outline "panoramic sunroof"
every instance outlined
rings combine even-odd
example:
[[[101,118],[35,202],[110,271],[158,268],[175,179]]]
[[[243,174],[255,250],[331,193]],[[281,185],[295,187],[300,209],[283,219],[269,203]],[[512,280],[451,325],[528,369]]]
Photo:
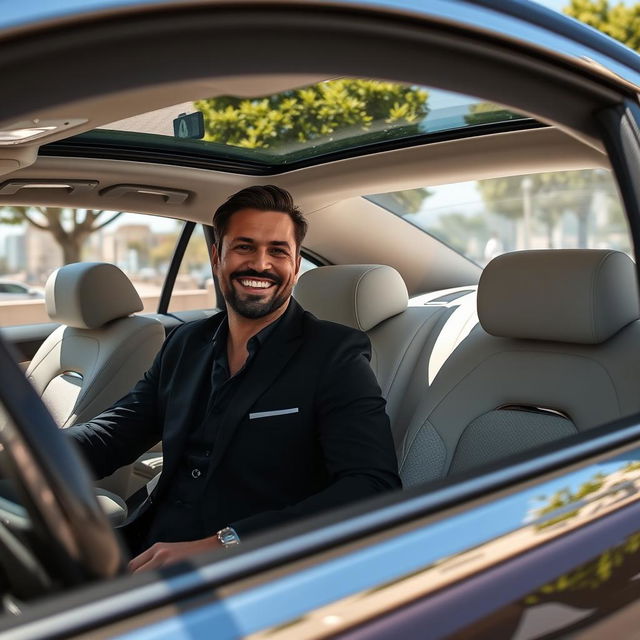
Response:
[[[463,95],[417,86],[360,78],[340,78],[259,97],[218,96],[164,108],[112,123],[76,138],[157,148],[170,146],[181,152],[192,152],[254,165],[286,166],[337,153],[353,151],[390,141],[403,141],[435,134],[529,118],[500,106]]]

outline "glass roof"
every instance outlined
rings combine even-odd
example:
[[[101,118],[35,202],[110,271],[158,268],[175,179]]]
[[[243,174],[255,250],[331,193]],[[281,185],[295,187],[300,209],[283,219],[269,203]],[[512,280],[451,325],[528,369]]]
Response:
[[[251,98],[232,96],[218,96],[168,107],[109,124],[76,138],[102,139],[155,146],[159,143],[216,157],[244,160],[253,164],[284,166],[332,154],[348,152],[391,141],[416,141],[430,135],[451,132],[529,118],[493,103],[462,95],[424,87],[360,78],[340,78],[270,95]]]

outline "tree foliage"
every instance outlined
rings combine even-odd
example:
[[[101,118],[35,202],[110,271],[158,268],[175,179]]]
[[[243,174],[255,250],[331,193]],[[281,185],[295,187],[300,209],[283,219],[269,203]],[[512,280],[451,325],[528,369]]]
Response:
[[[205,140],[248,148],[275,151],[279,149],[295,149],[310,142],[327,142],[346,133],[359,134],[393,124],[412,127],[417,131],[420,120],[428,114],[427,100],[428,94],[425,90],[396,83],[364,79],[342,78],[319,83],[303,88],[282,92],[258,99],[245,99],[234,97],[218,97],[197,101],[195,105],[205,116]]]
[[[441,215],[433,232],[439,238],[464,255],[473,258],[481,259],[482,248],[490,237],[490,233],[485,216],[478,214],[472,216],[457,212]]]
[[[401,191],[378,194],[370,197],[369,199],[379,205],[401,216],[408,214],[413,214],[419,212],[423,203],[428,197],[432,195],[432,192],[425,188],[418,188]]]
[[[0,209],[0,223],[11,224],[21,224],[25,222],[33,227],[51,234],[62,250],[64,264],[81,261],[81,250],[85,241],[90,234],[101,229],[119,217],[122,212],[113,212],[53,207],[23,206],[8,206]]]
[[[563,9],[565,13],[599,30],[636,51],[640,51],[640,2],[630,7],[621,2],[614,3],[607,0],[570,0],[569,5]]]
[[[342,78],[319,83],[303,88],[280,92],[267,97],[248,99],[226,96],[197,101],[195,105],[203,114],[205,122],[205,140],[272,153],[292,153],[319,144],[341,148],[341,139],[353,136],[384,136],[387,130],[393,129],[396,137],[400,126],[403,136],[420,133],[420,123],[428,114],[428,92],[423,89],[396,83],[366,79]],[[377,203],[399,213],[416,213],[430,194],[427,190],[418,188],[375,196]]]
[[[553,247],[553,231],[564,212],[570,212],[575,215],[578,223],[578,245],[585,248],[587,244],[587,220],[592,206],[594,189],[600,189],[608,196],[611,202],[617,202],[617,198],[612,190],[612,183],[604,172],[589,170],[544,173],[479,181],[478,189],[487,209],[493,213],[512,219],[522,218],[524,214],[524,205],[525,189],[529,190],[534,212],[535,222],[543,224],[546,230],[549,247]],[[615,206],[610,209],[615,213]]]
[[[469,112],[464,118],[467,125],[471,126],[476,125],[487,124],[523,118],[523,115],[510,110],[503,106],[492,102],[481,102],[469,105]]]
[[[592,606],[598,607],[602,604],[603,594],[598,589],[617,575],[620,583],[617,587],[610,586],[607,590],[607,601],[615,592],[622,593],[628,591],[624,588],[637,572],[638,556],[640,549],[640,533],[634,533],[619,544],[608,549],[592,560],[577,567],[546,584],[525,598],[525,604],[534,605],[550,601],[559,601],[584,607]],[[603,487],[606,477],[601,473],[597,473],[574,492],[564,488],[546,500],[546,504],[536,511],[537,516],[552,514],[555,510],[566,507],[598,492]],[[579,512],[576,510],[563,513],[545,523],[541,528],[572,518]],[[637,472],[640,466],[637,462],[631,462],[621,469],[624,474]],[[627,486],[623,481],[621,488]],[[571,597],[575,593],[575,602]]]

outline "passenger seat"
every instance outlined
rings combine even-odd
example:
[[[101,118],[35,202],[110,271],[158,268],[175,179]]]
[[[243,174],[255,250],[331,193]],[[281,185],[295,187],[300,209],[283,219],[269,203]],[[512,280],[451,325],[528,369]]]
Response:
[[[412,417],[400,455],[400,471],[405,487],[476,468],[482,465],[575,434],[640,411],[640,326],[635,265],[627,255],[616,251],[594,250],[537,250],[504,254],[487,265],[479,282],[477,306],[479,322],[443,364]],[[424,366],[415,374],[424,375]]]
[[[402,444],[407,425],[404,420],[412,415],[419,397],[408,397],[404,392],[420,365],[420,361],[429,337],[449,310],[443,305],[408,307],[408,295],[406,286],[400,274],[390,266],[369,264],[365,265],[344,265],[319,267],[301,274],[293,295],[303,308],[320,318],[349,326],[366,332],[370,338],[372,349],[371,365],[387,403],[387,412],[390,418],[392,431],[397,449]]]

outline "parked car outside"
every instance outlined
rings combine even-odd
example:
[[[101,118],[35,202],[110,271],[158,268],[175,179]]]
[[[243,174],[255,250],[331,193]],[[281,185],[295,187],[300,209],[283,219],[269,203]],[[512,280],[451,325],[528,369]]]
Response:
[[[41,291],[17,282],[0,280],[0,301],[4,300],[25,299],[41,299],[45,297],[42,291]]]

